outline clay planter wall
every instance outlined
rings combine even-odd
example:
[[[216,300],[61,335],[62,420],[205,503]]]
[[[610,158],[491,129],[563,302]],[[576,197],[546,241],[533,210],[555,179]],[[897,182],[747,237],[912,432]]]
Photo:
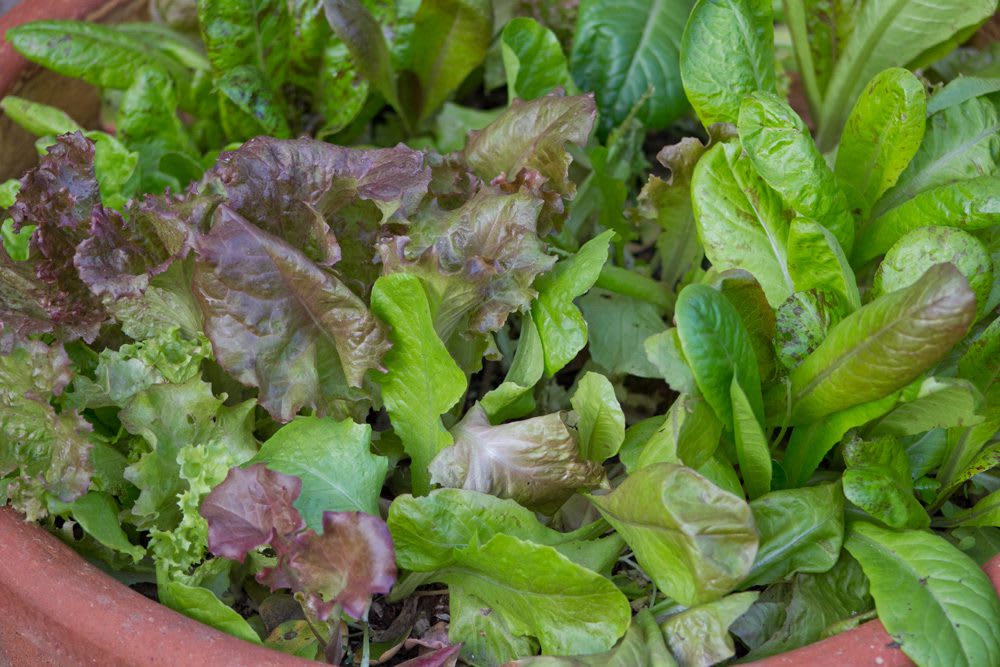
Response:
[[[254,645],[202,625],[140,595],[94,567],[41,527],[27,523],[9,508],[0,508],[0,667],[28,667],[92,665],[104,667],[140,667],[190,665],[206,667],[297,667],[317,664]],[[44,19],[80,19],[111,22],[145,19],[148,0],[25,0],[0,19],[0,96],[14,94],[65,109],[84,127],[97,127],[100,99],[96,89],[77,80],[68,79],[26,62],[1,38],[8,28],[30,21]],[[753,663],[759,667],[861,667],[865,666],[898,667],[912,664],[893,642],[877,619],[850,631],[789,653]],[[20,175],[37,161],[33,137],[0,114],[0,180]],[[995,586],[1000,590],[1000,555],[985,567]]]

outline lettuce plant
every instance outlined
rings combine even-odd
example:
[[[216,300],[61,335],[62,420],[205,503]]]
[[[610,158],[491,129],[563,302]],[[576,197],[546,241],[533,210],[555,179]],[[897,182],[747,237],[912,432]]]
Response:
[[[979,566],[1000,550],[996,467],[1000,445],[998,238],[999,87],[961,78],[933,86],[910,69],[942,57],[996,6],[866,2],[856,7],[786,1],[784,11],[811,117],[788,104],[770,2],[495,3],[266,2],[158,2],[200,29],[200,42],[160,27],[38,23],[12,33],[18,49],[58,70],[118,91],[116,132],[85,131],[59,110],[8,97],[3,110],[39,137],[40,166],[0,188],[0,497],[133,581],[155,582],[161,603],[239,637],[335,664],[386,662],[415,643],[433,650],[409,665],[708,665],[783,653],[877,616],[905,654],[921,666],[1000,664],[1000,602]],[[510,104],[498,109],[471,109],[446,101],[480,79],[486,88],[506,86]],[[663,128],[688,135],[660,150],[646,182],[647,139]],[[344,147],[295,134],[364,141]],[[679,121],[690,107],[705,132]]]

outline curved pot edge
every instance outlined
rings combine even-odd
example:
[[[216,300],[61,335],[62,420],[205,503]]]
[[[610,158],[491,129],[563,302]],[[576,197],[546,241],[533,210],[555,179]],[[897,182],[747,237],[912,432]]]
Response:
[[[177,665],[197,665],[205,667],[304,667],[317,664],[233,637],[180,614],[137,593],[84,560],[76,552],[40,526],[28,522],[10,507],[0,508],[0,626],[0,665],[7,667],[33,667],[45,665],[89,665],[142,667]]]
[[[912,663],[885,629],[881,622],[876,619],[844,632],[787,653],[772,656],[755,662],[745,663],[745,667],[800,667],[805,664],[814,667],[862,667],[870,665],[874,667],[912,667]],[[982,567],[1000,596],[1000,553]]]

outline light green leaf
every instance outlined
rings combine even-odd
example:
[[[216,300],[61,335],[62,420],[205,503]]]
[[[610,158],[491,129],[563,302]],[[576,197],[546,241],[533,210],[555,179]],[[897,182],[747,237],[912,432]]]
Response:
[[[96,491],[90,491],[65,507],[66,510],[85,532],[102,544],[116,551],[129,555],[133,562],[137,563],[146,555],[146,548],[132,544],[122,529],[119,518],[119,505],[111,495]]]
[[[533,284],[539,295],[532,304],[531,313],[541,338],[546,374],[550,377],[572,360],[587,343],[587,325],[580,310],[573,304],[573,300],[588,291],[596,281],[601,269],[607,260],[608,246],[614,232],[609,230],[584,244],[574,256],[558,262],[550,272],[539,277]]]
[[[837,295],[840,312],[846,315],[861,307],[861,300],[855,275],[840,244],[828,229],[813,221],[797,217],[790,224],[788,238],[788,268],[797,292],[806,292],[819,289]]]
[[[229,69],[219,75],[216,81],[216,85],[220,93],[220,110],[223,127],[230,141],[244,141],[262,134],[284,138],[289,138],[291,133],[280,98],[276,96],[270,88],[262,70],[254,65],[245,65]]]
[[[301,480],[301,494],[294,503],[307,525],[318,532],[322,532],[322,516],[325,511],[359,511],[378,516],[379,512],[378,500],[388,468],[388,459],[370,452],[371,426],[357,424],[350,420],[337,421],[327,418],[300,416],[281,428],[265,442],[250,463],[263,463],[271,470],[295,476]]]
[[[81,126],[67,114],[58,108],[35,102],[22,98],[9,95],[0,100],[0,109],[13,121],[32,134],[39,137],[50,135],[54,136],[84,130]]]
[[[435,332],[427,297],[419,279],[411,274],[399,273],[378,278],[372,290],[371,305],[373,313],[392,328],[390,337],[394,345],[382,360],[388,372],[376,379],[382,388],[382,398],[394,427],[411,459],[411,473],[414,491],[419,494],[426,493],[430,487],[429,464],[437,453],[452,443],[452,438],[440,421],[440,416],[451,408],[465,392],[467,382],[464,374],[456,364]]]
[[[524,313],[521,320],[521,332],[517,342],[517,348],[513,360],[503,383],[489,392],[481,399],[480,404],[494,424],[525,416],[534,410],[535,402],[532,393],[533,386],[541,379],[544,369],[544,359],[542,345],[537,329],[529,313]]]
[[[687,107],[678,70],[680,44],[686,18],[693,0],[627,0],[610,4],[599,0],[584,0],[580,6],[570,62],[573,78],[582,90],[595,92],[600,113],[601,129],[605,134],[622,123],[636,104],[652,89],[650,99],[639,108],[637,117],[649,129],[663,128],[683,113]]]
[[[648,338],[665,330],[666,326],[657,307],[648,301],[599,290],[592,290],[579,300],[579,306],[588,324],[588,348],[592,361],[613,376],[625,374],[649,378],[657,378],[661,375],[647,357],[643,344]]]
[[[882,71],[871,80],[851,111],[841,136],[836,159],[835,174],[843,185],[856,219],[866,220],[874,204],[897,180],[918,149],[924,137],[927,102],[923,84],[908,70],[896,67]]]
[[[659,374],[673,390],[679,393],[691,393],[697,391],[697,385],[688,363],[684,356],[677,330],[675,327],[645,339],[643,345],[647,358],[656,368]]]
[[[850,527],[845,546],[860,563],[869,579],[880,620],[903,651],[916,662],[927,667],[963,665],[969,667],[1000,663],[1000,638],[995,631],[1000,623],[1000,602],[988,578],[972,560],[942,538],[926,532],[909,530],[897,532],[858,522]]]
[[[850,252],[854,242],[854,221],[849,211],[847,200],[834,174],[817,148],[808,129],[791,107],[772,92],[755,92],[744,99],[740,108],[738,125],[740,141],[756,171],[786,202],[801,215],[816,221],[832,232],[845,252]]]
[[[844,445],[843,454],[847,468],[842,477],[844,493],[847,499],[879,521],[893,528],[926,528],[929,524],[929,517],[914,495],[909,463],[902,445],[898,439],[890,436],[884,436],[873,440],[851,439]]]
[[[868,433],[873,436],[890,435],[898,437],[920,434],[936,428],[966,427],[980,423],[984,419],[977,413],[982,397],[977,388],[968,381],[954,378],[928,377],[920,382],[913,393],[905,390],[900,404],[872,425]]]
[[[400,103],[415,125],[424,122],[483,60],[492,37],[492,10],[490,0],[422,0],[413,19],[413,26],[400,74],[399,89]]]
[[[757,550],[758,540],[749,506],[743,499],[721,490],[695,471],[669,463],[660,463],[634,472],[608,496],[588,496],[602,514],[626,540],[644,570],[664,593],[682,604],[693,605],[711,601],[734,589],[750,570]]]
[[[834,566],[840,555],[844,534],[844,495],[838,483],[829,483],[810,487],[773,492],[751,502],[751,508],[760,538],[760,545],[753,567],[741,586],[745,588],[778,582],[795,573],[822,573]]]
[[[200,622],[249,642],[260,644],[260,638],[247,621],[236,611],[222,602],[213,592],[205,588],[187,585],[177,581],[159,581],[157,588],[159,601],[166,606]]]
[[[772,306],[777,308],[796,290],[787,266],[788,226],[780,196],[759,176],[738,143],[730,142],[715,145],[697,163],[691,185],[691,199],[699,236],[704,246],[705,254],[716,270],[745,269],[758,280]]]
[[[923,227],[939,225],[971,231],[987,228],[1000,222],[1000,184],[995,176],[988,175],[958,181],[925,190],[874,220],[861,230],[852,263],[858,266],[887,251],[910,231]],[[985,163],[987,172],[993,170]],[[1000,124],[996,133],[1000,137]],[[1000,152],[1000,142],[996,149]]]
[[[972,98],[984,96],[1000,91],[1000,77],[961,76],[950,81],[943,87],[935,92],[927,104],[927,114],[932,115],[947,108],[958,105]]]
[[[741,103],[745,96],[755,91],[775,92],[774,45],[771,2],[767,0],[749,0],[741,3],[731,0],[700,0],[691,12],[681,45],[680,70],[686,96],[706,128],[715,123],[736,123]]]
[[[704,278],[708,284],[718,289],[727,298],[738,314],[750,338],[762,383],[766,383],[774,378],[776,369],[774,343],[776,332],[776,318],[775,313],[758,281],[746,271],[737,269],[717,273],[713,272]]]
[[[508,22],[501,35],[501,47],[504,66],[506,72],[509,100],[519,98],[528,100],[543,96],[559,86],[565,86],[570,80],[566,59],[558,39],[552,31],[531,18],[518,17]]]
[[[976,297],[977,315],[981,317],[985,312],[993,285],[994,267],[989,251],[977,238],[963,231],[948,227],[929,226],[915,228],[898,241],[885,256],[875,276],[870,293],[872,297],[908,287],[935,264],[946,262],[951,263],[964,275]]]
[[[973,98],[959,105],[948,108],[930,117],[923,142],[894,187],[885,193],[872,211],[872,218],[875,219],[904,204],[922,192],[963,180],[992,175],[997,169],[997,155],[1000,150],[1000,109],[987,98]],[[941,6],[951,4],[945,1]],[[978,3],[984,0],[972,0]]]
[[[624,638],[610,652],[593,655],[581,655],[569,657],[537,656],[522,659],[513,663],[508,667],[634,667],[639,664],[648,667],[678,667],[676,662],[665,644],[663,633],[657,624],[655,618],[648,609],[643,609],[636,614]]]
[[[688,285],[679,295],[675,311],[678,333],[683,351],[701,391],[727,430],[733,431],[733,411],[730,385],[736,380],[746,395],[752,415],[760,421],[763,416],[758,366],[750,339],[736,311],[725,296],[707,285]]]
[[[907,384],[938,361],[965,335],[975,315],[975,298],[965,278],[951,264],[940,264],[927,271],[917,282],[905,289],[883,296],[847,317],[831,329],[825,341],[790,374],[792,397],[791,424],[803,424],[850,407],[882,398]],[[784,392],[771,394],[772,403],[784,405]]]
[[[827,453],[839,442],[849,430],[867,423],[885,414],[895,406],[898,400],[899,392],[895,392],[883,398],[854,406],[832,414],[817,421],[793,429],[782,463],[786,476],[788,487],[792,488],[804,485],[819,467]]]
[[[584,458],[600,463],[617,454],[625,437],[625,416],[615,394],[614,387],[606,377],[597,373],[587,372],[578,381],[576,390],[571,398],[571,403],[578,417],[576,426],[578,430],[580,453]]]
[[[276,94],[286,79],[288,67],[289,39],[292,34],[288,3],[281,0],[255,0],[248,2],[237,0],[197,0],[198,10],[198,21],[207,56],[217,76],[223,76],[239,67],[252,66],[260,71],[263,87]]]
[[[724,661],[735,655],[735,647],[729,632],[729,626],[745,613],[756,600],[759,592],[746,592],[732,595],[688,609],[666,619],[660,626],[679,667],[709,667]]]
[[[459,105],[446,101],[441,110],[434,119],[434,131],[437,141],[437,148],[442,154],[462,150],[466,144],[470,132],[483,129],[498,119],[503,111],[502,107],[491,110],[483,110]]]
[[[648,439],[630,472],[661,462],[674,463],[681,463],[697,470],[712,457],[719,443],[723,426],[710,406],[699,393],[693,394],[681,394],[671,406],[662,424]]]
[[[973,507],[962,510],[948,517],[941,519],[935,519],[935,526],[949,527],[962,526],[993,527],[1000,527],[1000,489],[979,500]]]
[[[945,0],[929,4],[914,0],[877,0],[864,3],[854,11],[853,28],[840,47],[839,56],[823,96],[823,104],[817,115],[818,143],[823,150],[830,149],[840,133],[852,105],[875,74],[889,67],[908,65],[932,47],[947,41],[962,30],[976,25],[994,12],[996,8],[994,0]]]
[[[750,499],[754,499],[770,491],[771,484],[772,468],[768,442],[762,429],[759,419],[735,375],[731,382],[731,395],[733,415],[733,427],[736,453],[744,486]]]

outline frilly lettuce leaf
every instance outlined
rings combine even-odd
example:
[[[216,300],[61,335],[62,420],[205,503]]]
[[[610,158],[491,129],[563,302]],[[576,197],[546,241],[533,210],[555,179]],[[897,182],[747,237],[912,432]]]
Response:
[[[49,347],[39,342],[26,342],[15,347],[10,354],[0,356],[0,431],[0,477],[8,480],[7,495],[14,506],[33,520],[46,516],[48,499],[69,503],[87,492],[93,470],[90,455],[91,444],[88,439],[92,427],[76,413],[68,410],[57,413],[50,403],[52,396],[60,396],[72,377],[70,360],[61,346]]]
[[[320,535],[310,529],[304,530],[306,524],[293,505],[301,490],[301,483],[296,477],[268,470],[263,464],[254,464],[245,469],[233,468],[225,480],[206,497],[200,511],[208,523],[210,549],[219,556],[241,560],[251,550],[268,543],[278,555],[277,564],[258,573],[257,579],[273,589],[290,588],[305,595],[307,605],[322,620],[328,618],[338,604],[353,618],[362,618],[373,593],[388,593],[396,579],[395,553],[388,529],[380,518],[361,512],[324,512],[322,520],[323,531]]]

